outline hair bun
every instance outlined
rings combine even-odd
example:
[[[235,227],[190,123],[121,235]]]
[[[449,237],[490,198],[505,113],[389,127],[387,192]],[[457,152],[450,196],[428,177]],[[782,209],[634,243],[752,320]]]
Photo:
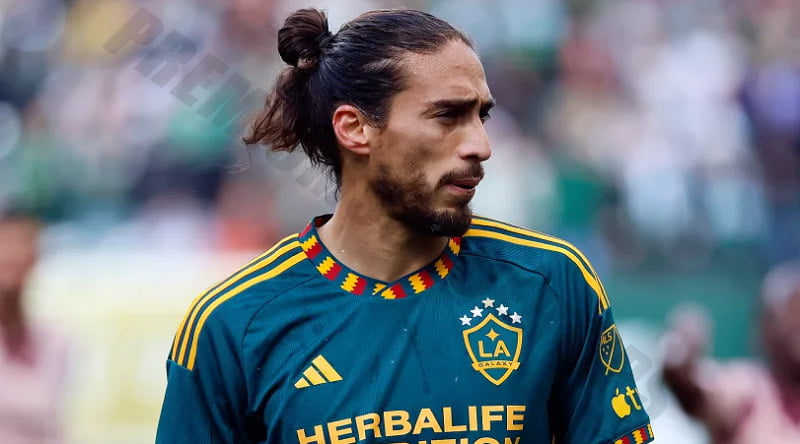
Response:
[[[311,8],[297,10],[287,18],[283,26],[278,33],[278,51],[283,61],[292,66],[296,67],[301,59],[315,59],[319,57],[325,44],[330,41],[331,36],[326,15],[320,10]]]

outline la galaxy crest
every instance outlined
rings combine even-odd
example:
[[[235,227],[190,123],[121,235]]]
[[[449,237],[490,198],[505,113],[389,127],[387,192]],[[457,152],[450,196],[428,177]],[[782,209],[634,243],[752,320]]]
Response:
[[[622,370],[625,360],[625,350],[615,324],[613,324],[601,334],[599,351],[601,361],[606,369],[605,374],[607,375],[609,372],[618,373]]]
[[[520,365],[519,358],[521,353],[523,340],[523,330],[513,324],[522,324],[522,316],[515,312],[509,314],[510,308],[502,304],[495,306],[495,300],[487,298],[482,301],[483,309],[476,306],[469,312],[471,316],[466,314],[459,319],[462,326],[469,327],[463,330],[463,337],[466,350],[472,362],[472,368],[478,372],[495,385],[501,385]]]

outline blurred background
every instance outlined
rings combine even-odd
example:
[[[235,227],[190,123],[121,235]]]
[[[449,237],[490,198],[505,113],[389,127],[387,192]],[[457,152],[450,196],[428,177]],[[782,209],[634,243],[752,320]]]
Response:
[[[760,356],[755,331],[759,284],[769,266],[800,257],[800,2],[793,0],[501,0],[417,1],[169,0],[0,0],[0,203],[33,210],[43,221],[40,261],[27,289],[27,308],[34,320],[52,326],[69,345],[65,420],[69,443],[139,443],[153,440],[165,382],[165,361],[176,326],[193,297],[284,235],[301,230],[310,217],[330,210],[336,205],[324,176],[295,155],[268,155],[263,148],[248,149],[239,141],[247,116],[263,103],[263,93],[284,66],[277,55],[276,34],[287,14],[301,7],[314,6],[327,10],[333,31],[366,9],[408,7],[432,12],[466,31],[476,41],[498,107],[488,125],[494,151],[473,208],[477,212],[564,237],[582,249],[593,262],[608,291],[659,443],[706,443],[704,432],[682,414],[660,383],[658,339],[670,310],[687,301],[706,307],[714,321],[712,355],[721,359]]]

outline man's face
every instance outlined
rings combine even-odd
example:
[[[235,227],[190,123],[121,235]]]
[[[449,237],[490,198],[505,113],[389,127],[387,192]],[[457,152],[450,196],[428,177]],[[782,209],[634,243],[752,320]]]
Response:
[[[18,298],[30,272],[36,262],[38,250],[38,227],[33,221],[11,219],[13,220],[0,221],[0,304],[6,303],[8,298]]]
[[[379,131],[372,141],[367,171],[370,188],[391,216],[412,230],[424,234],[443,236],[461,236],[470,225],[471,215],[469,204],[483,175],[482,162],[489,158],[491,150],[483,124],[493,103],[482,66],[475,52],[461,41],[450,41],[437,54],[427,55],[411,53],[402,61],[406,74],[406,88],[392,99],[387,125]]]

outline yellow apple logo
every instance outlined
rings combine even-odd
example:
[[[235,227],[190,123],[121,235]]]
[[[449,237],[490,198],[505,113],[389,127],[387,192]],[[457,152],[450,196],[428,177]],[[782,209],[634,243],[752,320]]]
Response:
[[[613,397],[611,401],[612,408],[619,418],[623,418],[629,416],[631,413],[631,407],[628,403],[625,398],[625,394],[620,394],[618,387],[616,390],[616,396]]]
[[[612,408],[619,418],[623,418],[628,416],[631,414],[632,408],[636,410],[643,410],[639,399],[637,402],[638,393],[638,389],[625,386],[626,392],[621,394],[619,388],[616,389],[616,396],[613,397],[611,401]],[[630,399],[631,404],[627,403]],[[628,400],[625,399],[627,395]]]

